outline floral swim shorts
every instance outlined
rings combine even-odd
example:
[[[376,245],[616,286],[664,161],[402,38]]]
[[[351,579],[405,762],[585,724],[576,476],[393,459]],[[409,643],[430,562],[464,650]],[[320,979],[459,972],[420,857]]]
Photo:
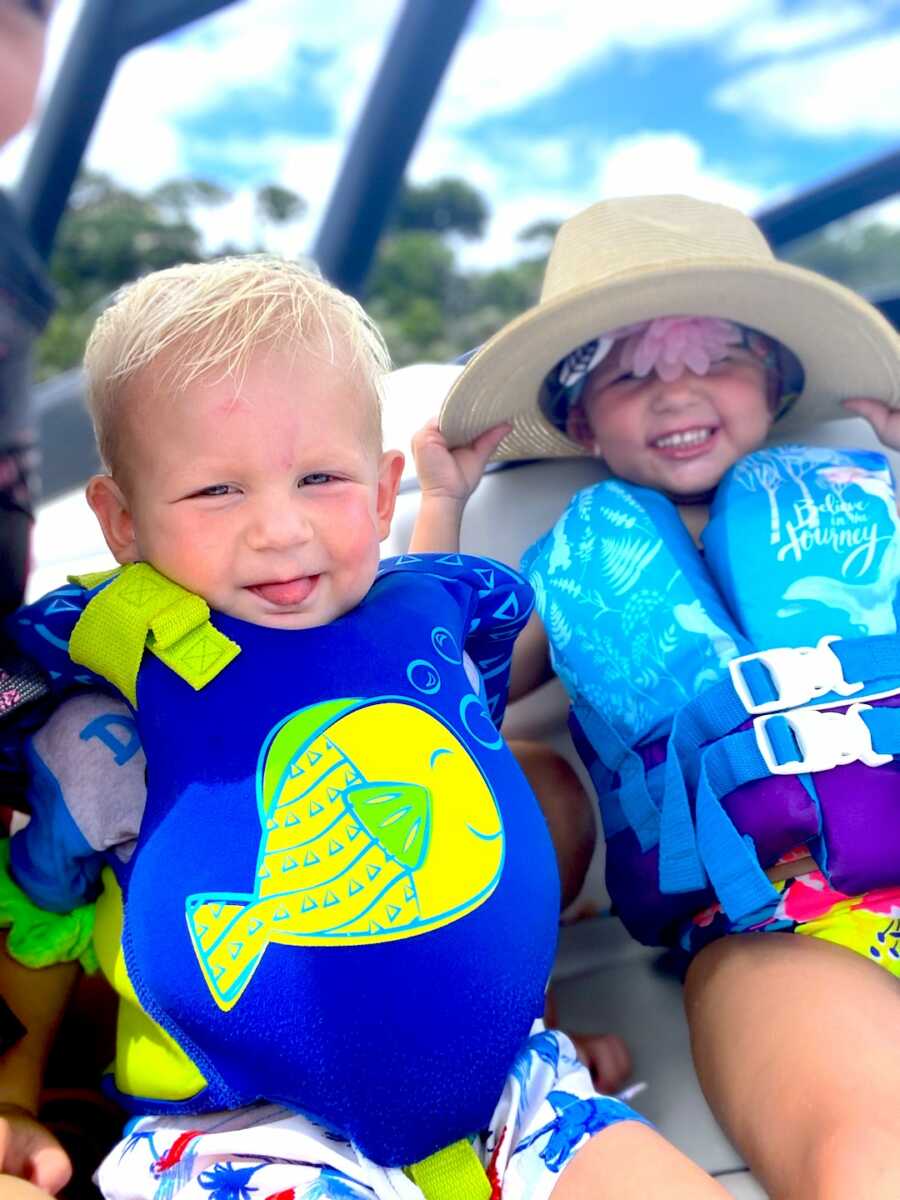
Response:
[[[274,1105],[261,1105],[232,1112],[188,1117],[147,1117],[130,1122],[125,1139],[109,1154],[94,1178],[105,1200],[422,1200],[422,1191],[398,1168],[384,1168],[365,1158],[354,1146],[297,1113]],[[587,1139],[622,1121],[649,1122],[619,1099],[597,1094],[569,1039],[558,1030],[546,1030],[539,1021],[512,1068],[490,1124],[472,1140],[495,1194],[507,1200],[547,1200],[566,1164]]]
[[[773,883],[779,899],[770,907],[759,911],[740,922],[732,922],[717,904],[697,914],[681,932],[681,948],[692,956],[709,943],[729,933],[788,931],[832,942],[846,947],[882,966],[900,979],[900,886],[873,890],[858,896],[849,896],[834,889],[821,871],[814,870],[791,879]]]

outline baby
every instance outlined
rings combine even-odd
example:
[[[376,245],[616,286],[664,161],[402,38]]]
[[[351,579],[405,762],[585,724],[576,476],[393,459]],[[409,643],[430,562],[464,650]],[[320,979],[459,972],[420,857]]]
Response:
[[[536,1025],[554,952],[559,889],[553,850],[534,798],[499,734],[512,641],[531,611],[530,588],[500,563],[458,555],[457,536],[432,538],[434,553],[378,562],[401,478],[402,454],[382,448],[378,395],[388,356],[378,335],[356,303],[295,264],[249,257],[162,271],[128,287],[99,319],[85,355],[90,402],[106,474],[91,479],[86,495],[121,570],[74,582],[18,613],[11,630],[22,649],[44,663],[63,703],[31,741],[32,820],[10,845],[2,902],[21,961],[36,965],[95,952],[121,1000],[113,1094],[138,1117],[96,1176],[106,1198],[195,1198],[229,1188],[268,1197],[342,1193],[386,1197],[443,1196],[447,1177],[467,1197],[636,1196],[723,1194],[621,1102],[597,1095],[564,1036]],[[20,1101],[1,1116],[3,1164],[29,1172],[49,1139]],[[471,491],[505,426],[446,457],[455,488]],[[4,1078],[7,1101],[26,1095],[21,1057]]]
[[[867,417],[887,445],[900,449],[900,353],[896,334],[875,310],[840,285],[774,259],[758,229],[739,212],[683,197],[641,197],[598,204],[562,225],[548,265],[541,304],[496,336],[472,361],[446,401],[440,425],[451,447],[503,419],[513,425],[499,456],[530,458],[582,453],[602,458],[613,478],[578,494],[549,534],[524,554],[523,570],[535,587],[537,613],[515,648],[511,695],[530,690],[556,669],[571,697],[573,734],[597,786],[607,841],[607,881],[616,909],[640,940],[676,946],[692,959],[686,980],[686,1004],[697,1071],[714,1111],[772,1196],[899,1196],[900,1058],[893,1035],[900,1013],[900,820],[891,758],[900,748],[890,712],[897,691],[895,601],[900,549],[891,473],[883,457],[870,451],[818,450],[796,445],[760,451],[777,419],[796,429],[802,416],[838,417],[844,409]],[[831,716],[795,707],[823,697],[834,707],[849,697],[886,699]],[[792,698],[788,689],[809,673],[812,685]],[[776,647],[811,646],[804,659]]]

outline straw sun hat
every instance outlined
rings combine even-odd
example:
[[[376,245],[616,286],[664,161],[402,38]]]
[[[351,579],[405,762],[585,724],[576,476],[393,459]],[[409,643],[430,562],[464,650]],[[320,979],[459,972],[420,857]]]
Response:
[[[725,318],[766,333],[788,347],[800,361],[806,375],[799,400],[779,424],[779,432],[792,435],[817,422],[846,416],[838,401],[851,395],[872,396],[900,408],[900,337],[875,308],[848,289],[814,272],[776,260],[762,233],[750,218],[733,209],[683,196],[652,196],[603,201],[562,223],[550,254],[539,303],[496,334],[471,360],[446,398],[439,423],[451,446],[463,444],[502,420],[514,422],[495,459],[546,458],[587,454],[587,450],[567,437],[542,413],[538,399],[547,374],[568,352],[611,329],[656,317],[690,315]]]

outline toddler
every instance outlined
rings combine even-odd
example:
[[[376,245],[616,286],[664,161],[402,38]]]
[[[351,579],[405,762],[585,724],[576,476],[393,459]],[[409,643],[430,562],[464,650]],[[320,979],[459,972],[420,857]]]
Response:
[[[673,945],[687,956],[686,1004],[697,1070],[711,1106],[772,1196],[899,1196],[900,1060],[893,1035],[900,1012],[900,845],[895,756],[900,746],[893,709],[900,686],[895,603],[900,549],[892,475],[884,457],[871,451],[819,450],[797,444],[761,450],[776,419],[787,433],[809,419],[853,412],[868,418],[885,444],[900,449],[900,350],[894,330],[868,303],[828,279],[775,260],[757,227],[739,212],[684,197],[641,197],[600,203],[562,225],[550,258],[540,304],[503,330],[471,361],[445,403],[440,425],[451,447],[503,419],[513,424],[498,456],[532,458],[582,453],[601,457],[613,478],[578,494],[553,529],[523,556],[523,570],[535,587],[537,613],[515,648],[511,695],[530,690],[556,669],[571,697],[573,735],[597,786],[607,843],[607,881],[614,904],[632,932],[646,942]]]
[[[121,570],[78,580],[19,612],[10,630],[22,649],[45,664],[62,704],[30,741],[32,821],[11,840],[2,898],[10,945],[27,965],[95,954],[121,999],[112,1091],[136,1116],[96,1176],[106,1198],[200,1199],[211,1194],[414,1196],[526,1197],[652,1195],[663,1177],[672,1197],[723,1194],[621,1102],[597,1095],[564,1036],[536,1025],[554,952],[559,889],[552,847],[535,801],[499,734],[512,641],[531,611],[530,588],[500,563],[458,555],[457,538],[431,538],[436,553],[378,562],[400,482],[402,454],[381,448],[378,390],[388,360],[380,338],[355,302],[294,264],[248,257],[161,271],[126,289],[99,319],[85,354],[90,402],[106,474],[91,479],[86,495]],[[25,1108],[5,1108],[2,1162],[31,1165],[48,1140]],[[505,426],[447,457],[455,487],[471,491]],[[4,1094],[22,1095],[18,1067]]]

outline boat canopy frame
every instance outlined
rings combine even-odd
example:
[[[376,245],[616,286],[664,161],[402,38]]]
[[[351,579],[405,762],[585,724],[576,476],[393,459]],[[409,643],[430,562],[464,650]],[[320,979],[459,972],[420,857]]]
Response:
[[[324,275],[352,295],[360,295],[409,160],[451,58],[475,6],[475,0],[404,0],[346,151],[311,250]],[[14,196],[32,244],[45,261],[50,261],[56,234],[88,144],[120,62],[134,49],[227,7],[237,0],[85,0]],[[899,148],[755,214],[774,249],[900,192],[900,152]],[[80,374],[72,371],[35,389],[44,455],[44,492],[49,497],[75,485],[97,467],[89,426],[81,410]],[[900,263],[896,285],[869,297],[900,327]]]

